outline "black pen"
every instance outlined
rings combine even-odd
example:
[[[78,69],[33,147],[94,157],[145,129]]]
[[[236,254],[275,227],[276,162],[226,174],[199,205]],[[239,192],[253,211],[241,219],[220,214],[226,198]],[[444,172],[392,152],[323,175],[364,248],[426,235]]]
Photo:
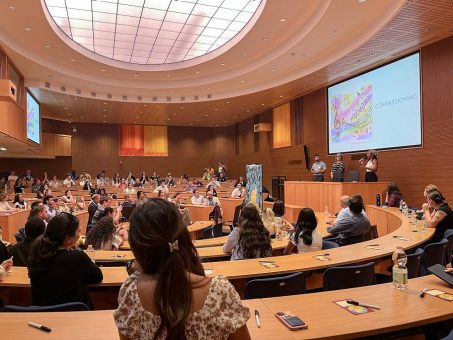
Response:
[[[331,254],[328,253],[324,253],[326,254],[319,254],[316,256],[326,257],[324,256],[328,256]]]
[[[28,322],[28,325],[34,328],[36,328],[43,331],[47,332],[51,332],[51,329],[43,325],[38,324],[33,322]]]
[[[353,300],[346,300],[347,303],[350,304],[363,307],[375,309],[380,309],[380,307],[376,305],[368,304],[360,302]]]
[[[260,328],[261,324],[260,326],[260,318],[259,311],[257,310],[255,310],[255,317],[256,323],[258,328]]]
[[[376,247],[380,245],[378,244],[370,244],[367,246],[372,247]]]
[[[423,298],[425,295],[427,291],[427,290],[425,287],[420,293],[420,298]]]

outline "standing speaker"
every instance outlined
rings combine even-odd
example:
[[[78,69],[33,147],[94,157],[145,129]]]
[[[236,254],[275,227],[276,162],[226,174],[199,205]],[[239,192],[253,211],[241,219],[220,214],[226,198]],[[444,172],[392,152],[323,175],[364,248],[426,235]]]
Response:
[[[309,168],[310,170],[309,158],[308,149],[307,145],[304,145],[304,151],[305,163],[307,171]]]

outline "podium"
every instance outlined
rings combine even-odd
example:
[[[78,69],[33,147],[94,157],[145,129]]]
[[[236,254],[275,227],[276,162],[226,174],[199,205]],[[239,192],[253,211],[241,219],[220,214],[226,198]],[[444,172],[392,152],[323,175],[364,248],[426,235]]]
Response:
[[[385,199],[382,195],[387,186],[387,182],[322,182],[300,181],[285,181],[285,204],[312,208],[314,211],[323,212],[326,206],[331,214],[337,212],[341,209],[339,200],[341,196],[346,195],[360,194],[363,198],[365,205],[376,205],[376,194],[381,195],[381,204]]]

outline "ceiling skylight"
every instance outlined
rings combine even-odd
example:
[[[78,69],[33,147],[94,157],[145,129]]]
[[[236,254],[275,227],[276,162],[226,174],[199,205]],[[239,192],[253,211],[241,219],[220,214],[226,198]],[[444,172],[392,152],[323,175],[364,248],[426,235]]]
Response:
[[[200,57],[216,50],[230,42],[235,37],[245,28],[249,30],[258,17],[265,0],[43,0],[49,13],[58,27],[73,41],[96,54],[118,61],[144,65],[156,65],[182,62]]]

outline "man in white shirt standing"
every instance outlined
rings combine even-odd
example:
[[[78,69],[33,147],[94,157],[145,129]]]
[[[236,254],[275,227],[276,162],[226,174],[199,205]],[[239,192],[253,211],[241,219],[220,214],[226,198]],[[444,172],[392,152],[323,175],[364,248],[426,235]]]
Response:
[[[323,182],[324,180],[324,174],[326,170],[326,166],[325,162],[321,161],[320,158],[319,154],[315,154],[315,161],[312,166],[311,171],[313,175],[312,179],[315,181]]]

